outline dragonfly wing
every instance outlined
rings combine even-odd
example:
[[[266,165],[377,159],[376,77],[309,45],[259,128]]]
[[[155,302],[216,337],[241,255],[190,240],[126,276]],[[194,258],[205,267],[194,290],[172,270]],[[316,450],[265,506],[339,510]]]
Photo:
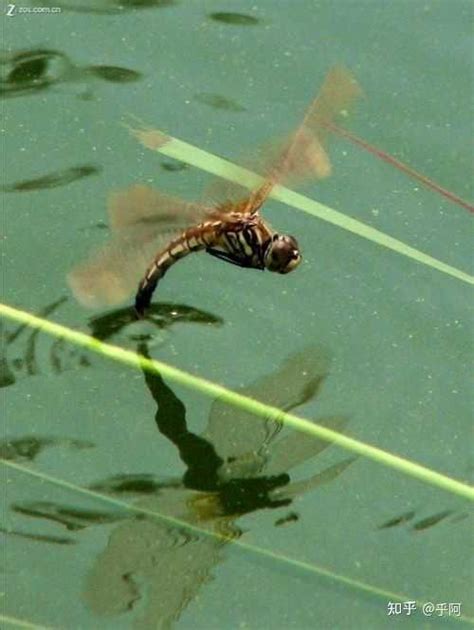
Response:
[[[178,228],[187,226],[200,220],[206,211],[197,204],[193,203],[162,193],[158,190],[144,185],[134,185],[126,189],[112,193],[109,198],[108,209],[110,228],[114,233],[132,227],[140,227],[146,233],[160,232],[164,226],[174,225]]]
[[[206,195],[216,201],[227,201],[221,207],[221,213],[235,210],[235,204],[242,204],[250,213],[259,208],[270,194],[275,185],[294,186],[311,179],[323,179],[331,174],[332,167],[327,151],[328,139],[334,124],[342,117],[346,117],[353,104],[362,94],[361,89],[349,71],[341,66],[336,66],[329,71],[317,96],[308,109],[301,124],[291,133],[285,137],[267,144],[253,152],[251,160],[240,160],[248,170],[262,177],[262,182],[250,194],[243,185],[220,180],[212,185]]]
[[[67,278],[76,298],[84,305],[90,307],[113,306],[127,299],[136,289],[140,280],[156,253],[205,212],[197,205],[164,194],[147,186],[136,185],[124,190],[112,193],[109,198],[108,209],[111,237],[105,245],[91,254],[87,260],[74,268]]]
[[[163,241],[156,239],[149,241],[138,241],[124,236],[112,238],[101,248],[93,252],[86,261],[76,266],[68,276],[68,282],[77,300],[86,307],[114,306],[127,299],[136,289],[140,280],[155,254],[166,241],[172,238],[171,233],[169,239],[162,235]]]
[[[219,180],[208,188],[204,197],[213,203],[204,205],[219,208],[212,213],[212,218],[219,218],[229,212],[238,211],[253,213],[262,205],[276,184],[293,185],[309,178],[321,179],[331,174],[331,165],[326,149],[326,140],[333,124],[342,116],[346,116],[354,101],[362,95],[362,91],[349,71],[341,66],[336,66],[329,71],[317,96],[308,109],[302,122],[293,133],[282,140],[267,145],[253,152],[251,160],[241,161],[251,173],[260,175],[263,181],[250,192],[242,184]],[[129,126],[130,133],[145,147],[155,151],[172,139],[160,131],[147,126],[137,120],[135,127]]]

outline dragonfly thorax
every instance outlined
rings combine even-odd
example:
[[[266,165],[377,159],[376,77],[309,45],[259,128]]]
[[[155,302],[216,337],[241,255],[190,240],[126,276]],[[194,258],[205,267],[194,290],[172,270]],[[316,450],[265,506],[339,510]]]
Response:
[[[265,268],[269,270],[282,274],[288,273],[295,269],[301,262],[301,256],[297,242],[294,237],[287,235],[274,234],[266,250],[264,257]]]

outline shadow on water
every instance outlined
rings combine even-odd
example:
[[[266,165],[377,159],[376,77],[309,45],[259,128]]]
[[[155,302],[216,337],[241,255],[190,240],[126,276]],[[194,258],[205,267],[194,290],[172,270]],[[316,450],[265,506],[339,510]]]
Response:
[[[0,97],[5,98],[29,95],[52,88],[63,83],[82,83],[88,86],[94,78],[116,83],[127,83],[141,79],[142,74],[134,70],[115,66],[101,65],[78,66],[71,61],[65,53],[50,49],[39,48],[12,52],[0,52]],[[82,96],[87,99],[92,95],[87,90]]]
[[[200,103],[215,109],[219,109],[238,113],[247,111],[245,110],[247,109],[234,100],[215,93],[201,92],[194,95],[195,100]]]
[[[246,26],[254,26],[262,22],[262,20],[256,17],[247,14],[232,12],[213,12],[208,15],[209,18],[214,21],[229,25]]]
[[[160,167],[164,170],[168,172],[180,172],[188,169],[190,166],[186,163],[177,160],[169,159],[171,160],[161,162]]]
[[[0,320],[0,388],[10,386],[22,378],[43,373],[61,374],[66,371],[83,367],[90,367],[91,363],[89,354],[59,338],[54,339],[41,335],[39,330],[32,330],[22,324],[11,331]],[[151,336],[156,337],[156,330],[168,330],[178,323],[186,323],[217,326],[223,325],[223,320],[212,313],[181,304],[167,303],[155,303],[148,313],[145,330],[143,322],[137,322],[135,314],[130,307],[113,310],[101,315],[90,318],[88,322],[88,333],[102,341],[110,340],[119,334],[122,345],[131,345],[135,349],[137,340],[148,340]],[[35,313],[41,317],[47,317],[56,311],[69,300],[64,296]],[[37,357],[45,355],[44,349],[40,352],[38,347],[39,338],[47,339],[50,344],[46,352],[48,359],[42,361]]]
[[[94,447],[93,443],[88,441],[56,437],[24,436],[20,438],[5,439],[0,441],[0,457],[7,460],[19,462],[32,461],[44,450],[53,446],[60,446],[80,450]]]
[[[179,323],[195,323],[219,326],[223,324],[223,319],[209,312],[181,304],[169,303],[162,302],[153,304],[150,308],[147,314],[147,320],[153,323],[157,328],[161,329],[168,328],[174,324]],[[104,340],[108,339],[128,325],[136,323],[136,313],[129,307],[116,309],[101,316],[90,318],[88,324],[90,330],[90,334],[97,339]]]
[[[117,509],[92,510],[46,502],[17,503],[11,506],[16,514],[53,521],[71,531],[79,531],[90,526],[121,521],[111,532],[107,546],[98,556],[86,579],[83,599],[96,615],[116,615],[128,612],[140,601],[140,627],[156,627],[157,618],[164,627],[178,618],[206,582],[210,581],[212,571],[224,558],[223,551],[229,540],[241,537],[244,533],[237,523],[240,516],[261,510],[289,507],[296,497],[337,479],[356,458],[343,459],[302,480],[292,481],[290,473],[293,468],[316,457],[330,445],[300,432],[285,430],[281,424],[272,420],[261,420],[243,411],[231,408],[219,400],[213,401],[206,430],[200,436],[187,428],[187,408],[158,373],[144,373],[145,383],[156,405],[155,421],[158,429],[176,448],[186,470],[180,478],[160,480],[151,474],[135,475],[119,474],[91,485],[93,490],[134,502],[135,507],[156,512],[158,519]],[[307,403],[317,395],[328,373],[329,359],[319,348],[311,348],[292,356],[275,372],[238,391],[289,412]],[[345,417],[319,418],[317,423],[341,431],[347,423]],[[275,526],[296,522],[301,517],[293,511],[276,519]],[[159,513],[183,521],[182,528],[159,518]],[[186,523],[200,528],[215,536],[202,536],[186,528]],[[138,350],[149,357],[147,345],[141,344]]]
[[[33,179],[21,181],[6,185],[0,186],[0,191],[8,193],[15,192],[26,192],[54,188],[67,185],[71,183],[89,176],[98,174],[102,171],[102,167],[91,165],[83,165],[72,167]]]
[[[453,523],[466,519],[468,515],[467,513],[456,513],[455,510],[444,510],[431,515],[420,518],[415,518],[416,514],[416,510],[410,510],[386,521],[377,527],[380,530],[391,529],[396,527],[405,526],[412,532],[422,532],[446,520],[451,516],[450,522]]]

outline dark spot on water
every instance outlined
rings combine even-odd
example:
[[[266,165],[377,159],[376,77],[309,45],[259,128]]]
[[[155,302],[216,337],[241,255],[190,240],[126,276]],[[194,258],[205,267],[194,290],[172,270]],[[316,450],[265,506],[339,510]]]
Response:
[[[27,516],[49,520],[65,526],[68,530],[77,531],[85,528],[90,525],[97,525],[115,522],[129,515],[124,512],[106,512],[59,505],[51,502],[43,502],[39,501],[30,503],[18,504],[12,504],[12,511]]]
[[[75,449],[80,450],[94,447],[93,443],[88,441],[65,438],[29,436],[24,436],[20,438],[8,439],[0,441],[0,457],[13,461],[32,461],[43,451],[47,448],[53,446],[64,446]]]
[[[102,230],[108,230],[110,229],[108,225],[108,224],[103,221],[99,221],[93,225],[94,228]]]
[[[108,225],[105,221],[100,220],[96,223],[80,228],[81,231],[92,230],[90,229],[107,230],[107,231],[110,229]]]
[[[246,111],[245,108],[235,101],[215,93],[202,92],[194,95],[194,98],[199,102],[208,106],[212,107],[216,109],[220,109],[235,112],[242,112]]]
[[[106,14],[119,14],[129,11],[152,8],[163,8],[175,5],[177,0],[84,0],[82,3],[65,0],[57,2],[53,0],[49,6],[61,7],[63,10],[81,13]]]
[[[48,189],[66,185],[83,178],[95,175],[101,172],[102,168],[94,165],[80,165],[82,166],[73,167],[52,173],[47,175],[2,186],[0,190],[4,192],[28,192],[37,190]]]
[[[415,531],[422,531],[434,526],[454,513],[452,510],[446,510],[426,518],[422,519],[414,524],[412,528]]]
[[[0,532],[6,535],[32,540],[36,542],[64,545],[69,545],[76,544],[76,541],[70,538],[53,536],[36,534],[14,530],[11,530],[6,528],[0,527]]]
[[[91,73],[100,78],[111,82],[120,83],[132,82],[140,79],[143,75],[136,71],[125,68],[112,66],[99,65],[97,66],[90,66],[86,69]]]
[[[15,377],[13,373],[10,369],[6,358],[1,356],[0,361],[0,388],[7,387],[13,385],[16,381]]]
[[[8,81],[12,83],[20,84],[28,82],[41,80],[45,74],[48,62],[47,57],[37,57],[19,64],[15,67],[13,69],[8,76]]]
[[[258,18],[245,14],[230,12],[215,12],[210,14],[209,15],[210,19],[227,24],[234,25],[240,25],[245,26],[256,25],[261,21]]]
[[[80,357],[79,364],[82,367],[89,367],[91,366],[91,362],[90,361],[86,356],[83,355]]]
[[[164,484],[159,482],[151,475],[147,474],[141,474],[133,475],[118,475],[98,483],[89,486],[90,489],[99,492],[116,495],[130,494],[137,495],[150,495],[158,493]]]
[[[171,161],[161,162],[160,166],[164,170],[170,172],[179,172],[187,169],[189,166],[188,164],[175,160],[177,161]]]
[[[15,96],[41,90],[66,79],[74,67],[66,55],[58,51],[46,49],[33,49],[14,53],[0,55],[0,95],[5,96]]]
[[[159,7],[163,7],[170,6],[176,4],[175,0],[123,0],[117,4],[124,8],[138,8]]]
[[[299,515],[295,512],[290,512],[289,514],[275,521],[275,526],[280,526],[290,524],[291,522],[295,522],[299,520]]]
[[[382,529],[391,528],[405,523],[412,519],[415,515],[415,511],[411,510],[406,512],[383,523],[382,525],[378,526],[378,529]]]

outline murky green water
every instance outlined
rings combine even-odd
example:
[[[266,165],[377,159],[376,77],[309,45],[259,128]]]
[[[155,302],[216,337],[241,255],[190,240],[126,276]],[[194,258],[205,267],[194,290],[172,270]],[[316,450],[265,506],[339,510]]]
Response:
[[[109,191],[142,181],[189,199],[197,198],[210,176],[139,148],[120,123],[130,113],[194,145],[233,159],[271,136],[294,128],[330,66],[341,61],[352,70],[367,95],[349,124],[354,133],[420,171],[463,199],[472,199],[472,5],[467,2],[367,1],[159,2],[118,10],[113,0],[64,0],[56,14],[24,13],[26,4],[3,10],[2,133],[4,150],[2,279],[4,302],[128,347],[141,349],[165,362],[268,401],[468,483],[472,475],[472,398],[467,374],[472,355],[472,315],[467,283],[272,200],[264,212],[273,225],[298,237],[305,263],[289,277],[258,274],[197,255],[177,265],[159,287],[150,325],[131,323],[129,312],[88,311],[75,302],[64,279],[72,267],[107,236],[106,198]],[[224,628],[384,628],[394,623],[387,613],[388,597],[316,573],[313,566],[402,596],[402,601],[460,602],[462,615],[472,616],[472,510],[468,501],[342,451],[261,423],[188,390],[118,365],[2,320],[2,457],[71,484],[93,489],[138,508],[136,512],[4,467],[2,589],[4,614],[45,626],[71,628]],[[360,147],[340,138],[332,146],[334,177],[304,189],[305,194],[466,272],[472,272],[469,211]],[[431,615],[401,612],[402,623],[416,628],[455,624],[441,606]],[[147,516],[147,510],[188,523],[191,528]],[[224,541],[213,534],[269,551],[274,557]],[[280,556],[307,563],[298,568]]]

